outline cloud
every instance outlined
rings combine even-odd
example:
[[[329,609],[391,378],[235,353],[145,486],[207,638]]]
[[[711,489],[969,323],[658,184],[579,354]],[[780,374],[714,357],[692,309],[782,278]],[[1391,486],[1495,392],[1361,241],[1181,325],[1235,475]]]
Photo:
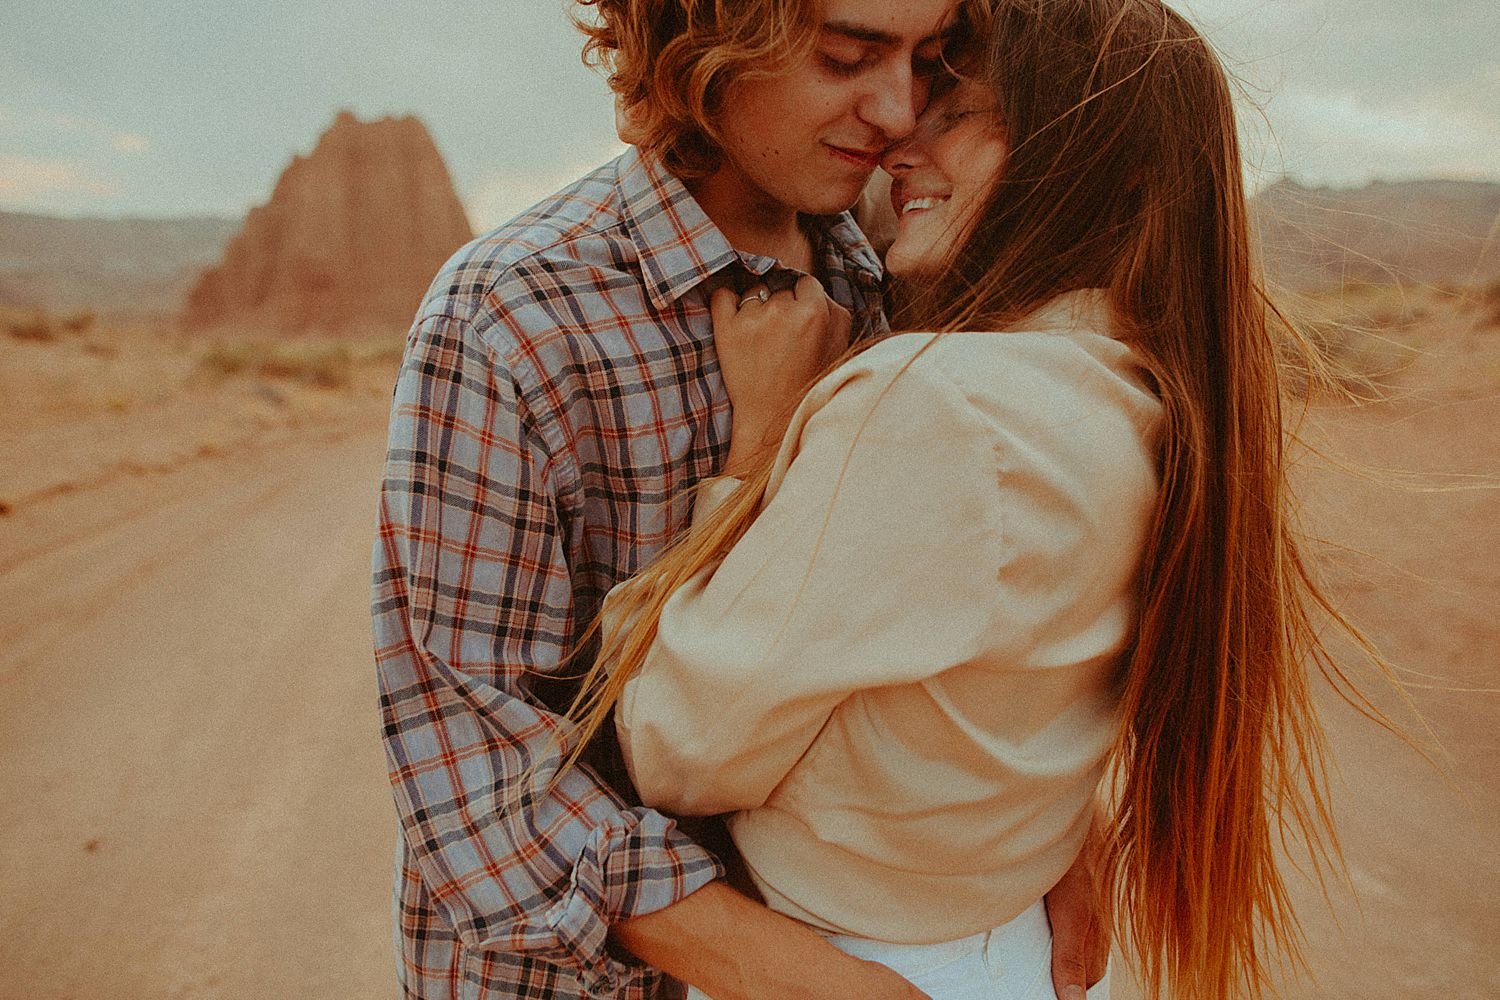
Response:
[[[1243,86],[1239,103],[1248,162],[1268,180],[1286,171],[1316,183],[1355,184],[1373,179],[1424,176],[1496,178],[1500,169],[1500,62],[1492,42],[1500,28],[1500,7],[1491,0],[1434,0],[1426,4],[1388,0],[1184,0]]]
[[[1283,163],[1308,180],[1362,180],[1424,174],[1480,178],[1493,175],[1495,162],[1500,162],[1500,126],[1495,112],[1468,99],[1442,92],[1414,96],[1402,101],[1386,101],[1350,90],[1335,92],[1302,87],[1287,88],[1267,105],[1272,137]]]
[[[0,113],[0,122],[9,131],[24,130],[32,135],[31,146],[47,143],[49,135],[53,139],[81,140],[85,143],[109,148],[114,151],[133,155],[145,152],[150,146],[148,139],[140,134],[119,129],[107,122],[52,109],[42,109],[22,112]]]
[[[81,206],[87,199],[115,196],[122,190],[119,182],[100,174],[78,160],[6,154],[0,154],[0,199],[16,207],[54,209],[61,205]]]

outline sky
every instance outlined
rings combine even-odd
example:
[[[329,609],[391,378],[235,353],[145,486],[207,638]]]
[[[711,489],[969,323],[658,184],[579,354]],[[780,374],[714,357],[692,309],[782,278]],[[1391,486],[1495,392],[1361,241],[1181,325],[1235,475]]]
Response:
[[[567,20],[568,0],[70,0],[8,0],[0,40],[0,209],[64,215],[238,216],[265,199],[292,154],[308,152],[341,108],[365,118],[416,113],[433,133],[476,230],[495,225],[619,151],[607,87],[579,58],[580,37]],[[1253,186],[1289,174],[1307,183],[1354,187],[1374,179],[1434,177],[1500,181],[1500,1],[1480,0],[1176,0],[1216,45],[1241,86],[1241,117]]]

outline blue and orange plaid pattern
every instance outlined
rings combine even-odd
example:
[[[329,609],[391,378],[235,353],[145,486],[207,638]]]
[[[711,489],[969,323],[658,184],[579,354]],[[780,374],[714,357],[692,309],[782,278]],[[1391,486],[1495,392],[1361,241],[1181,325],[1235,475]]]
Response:
[[[605,935],[611,922],[664,908],[719,875],[721,866],[668,819],[635,801],[611,731],[548,793],[558,759],[552,736],[581,664],[564,662],[611,586],[641,568],[689,519],[691,486],[715,472],[727,451],[730,415],[713,348],[707,295],[719,282],[791,281],[770,258],[735,252],[675,177],[631,150],[533,210],[459,251],[436,279],[411,329],[395,393],[373,568],[373,623],[384,740],[400,825],[395,890],[399,978],[407,996],[424,998],[607,997],[625,999],[676,996],[679,984],[608,954]],[[818,220],[824,285],[854,315],[857,336],[885,333],[878,261],[848,215]]]

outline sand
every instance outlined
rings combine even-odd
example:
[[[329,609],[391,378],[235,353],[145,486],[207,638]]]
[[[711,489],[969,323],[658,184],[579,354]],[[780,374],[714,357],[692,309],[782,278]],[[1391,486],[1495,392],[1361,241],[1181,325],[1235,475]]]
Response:
[[[387,886],[394,823],[379,745],[367,617],[369,546],[382,449],[389,359],[366,362],[334,390],[301,383],[301,375],[206,377],[205,349],[153,331],[100,331],[35,343],[0,337],[0,504],[0,836],[0,996],[23,998],[368,998],[394,995]],[[1388,473],[1357,479],[1315,462],[1301,473],[1317,528],[1371,555],[1326,557],[1332,587],[1413,682],[1412,695],[1447,753],[1447,779],[1370,723],[1330,707],[1330,728],[1343,775],[1336,799],[1356,899],[1339,889],[1331,914],[1311,886],[1298,885],[1317,985],[1290,984],[1290,998],[1500,997],[1500,771],[1500,662],[1500,493],[1440,473],[1500,473],[1500,332],[1452,310],[1402,332],[1428,352],[1401,375],[1397,399],[1359,408],[1318,406],[1310,427],[1340,453],[1366,465],[1425,473],[1418,484],[1468,486],[1438,493],[1404,488]]]
[[[77,343],[49,345],[53,372],[71,375],[71,421],[28,428],[7,423],[5,495],[13,510],[0,521],[0,824],[0,996],[22,998],[380,997],[394,995],[388,925],[389,868],[394,822],[380,749],[368,623],[368,567],[390,371],[380,371],[381,391],[319,391],[289,380],[204,380],[193,358],[144,336],[123,339],[104,385]],[[3,368],[11,376],[36,359],[11,347]]]

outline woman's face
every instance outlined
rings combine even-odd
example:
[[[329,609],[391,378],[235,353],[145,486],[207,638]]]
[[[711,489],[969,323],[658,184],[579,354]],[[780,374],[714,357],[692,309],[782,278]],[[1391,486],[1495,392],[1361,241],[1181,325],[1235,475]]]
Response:
[[[919,120],[912,136],[886,153],[881,165],[892,177],[891,199],[898,221],[897,235],[887,253],[886,268],[892,274],[905,277],[939,274],[954,248],[963,240],[1005,164],[1009,147],[1002,130],[994,94],[981,84],[965,80],[931,102]]]

